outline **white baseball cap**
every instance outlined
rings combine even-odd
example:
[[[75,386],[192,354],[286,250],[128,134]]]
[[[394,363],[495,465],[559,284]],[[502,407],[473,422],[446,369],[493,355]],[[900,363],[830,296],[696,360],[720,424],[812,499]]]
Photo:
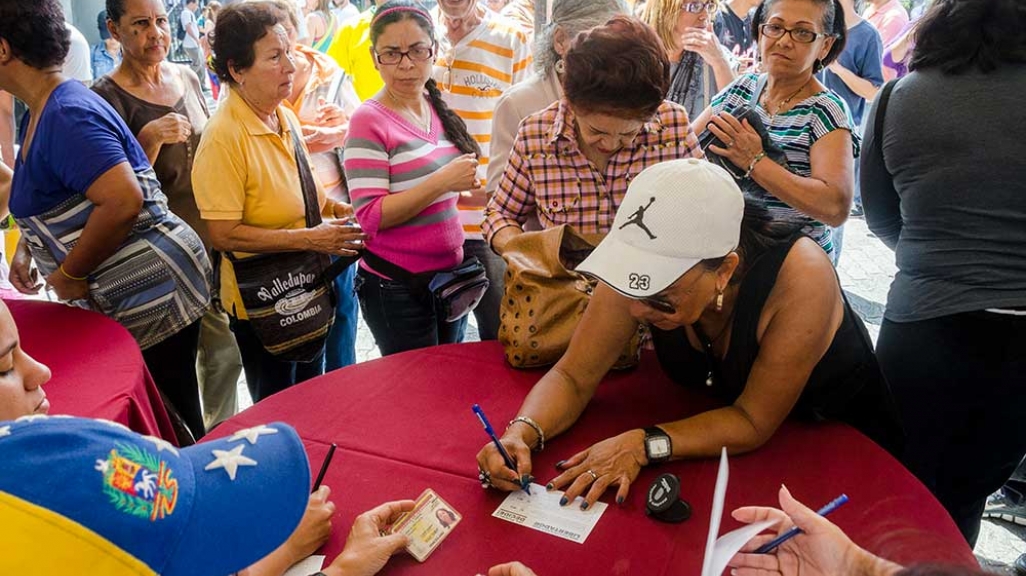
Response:
[[[624,295],[634,298],[648,297],[663,291],[700,261],[725,256],[738,246],[744,203],[742,192],[727,171],[705,160],[679,159],[656,164],[642,171],[630,184],[609,233],[591,255],[575,269],[594,276]]]

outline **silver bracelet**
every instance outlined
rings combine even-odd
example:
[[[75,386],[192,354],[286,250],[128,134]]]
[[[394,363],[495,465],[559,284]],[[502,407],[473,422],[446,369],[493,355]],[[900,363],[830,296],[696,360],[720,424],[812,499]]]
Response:
[[[744,177],[745,178],[749,178],[755,167],[758,162],[767,157],[765,151],[761,151],[753,157],[753,158]]]
[[[509,422],[507,429],[517,422],[523,422],[532,428],[538,436],[538,445],[532,450],[540,452],[544,449],[545,435],[540,426],[534,420],[529,417],[523,416],[519,416]]]

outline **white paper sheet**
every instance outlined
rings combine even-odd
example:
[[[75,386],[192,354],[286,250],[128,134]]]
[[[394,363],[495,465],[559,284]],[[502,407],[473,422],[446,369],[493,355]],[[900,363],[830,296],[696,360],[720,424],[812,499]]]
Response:
[[[522,491],[511,492],[492,515],[501,519],[537,530],[578,543],[584,543],[608,505],[598,501],[586,511],[579,508],[584,499],[580,497],[564,506],[559,506],[559,502],[564,493],[559,491],[548,491],[541,485],[531,483],[530,496]]]
[[[729,561],[747,542],[767,528],[776,524],[778,520],[767,520],[742,527],[717,538],[722,517],[729,477],[729,467],[726,447],[721,450],[720,465],[714,491],[709,530],[703,563],[702,576],[721,576]]]
[[[311,555],[295,564],[286,571],[284,576],[307,576],[319,572],[323,568],[323,564],[326,557],[323,555]]]

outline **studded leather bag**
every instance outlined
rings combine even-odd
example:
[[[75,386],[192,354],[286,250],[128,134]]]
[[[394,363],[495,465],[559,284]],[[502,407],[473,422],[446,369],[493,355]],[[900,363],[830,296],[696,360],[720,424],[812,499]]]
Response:
[[[574,332],[586,309],[597,281],[574,270],[594,249],[604,235],[581,235],[568,224],[539,231],[526,232],[511,239],[504,252],[507,268],[504,297],[501,305],[498,338],[504,349],[506,361],[515,368],[532,368],[555,364],[567,349]],[[641,335],[640,328],[622,352],[613,369],[631,368],[638,363]]]

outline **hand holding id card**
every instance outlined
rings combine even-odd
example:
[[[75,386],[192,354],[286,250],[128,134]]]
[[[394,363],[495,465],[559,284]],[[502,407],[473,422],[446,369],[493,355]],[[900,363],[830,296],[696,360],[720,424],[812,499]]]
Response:
[[[449,534],[463,517],[453,507],[444,501],[432,489],[426,489],[417,500],[413,510],[401,516],[392,526],[391,533],[400,533],[406,535],[409,539],[407,550],[418,562],[424,562],[427,558]]]

